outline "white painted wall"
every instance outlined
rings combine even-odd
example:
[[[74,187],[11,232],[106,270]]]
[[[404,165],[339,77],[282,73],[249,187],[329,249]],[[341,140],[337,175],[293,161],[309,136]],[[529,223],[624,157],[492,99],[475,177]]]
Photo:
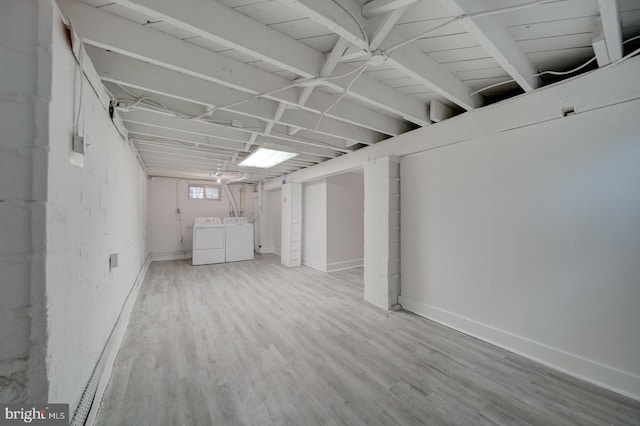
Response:
[[[365,211],[364,222],[364,300],[386,310],[397,304],[400,284],[400,166],[398,157],[385,157],[366,162],[364,169],[365,191],[364,207]]]
[[[260,243],[261,246],[260,253],[270,253],[281,254],[281,222],[282,210],[281,205],[282,193],[280,189],[273,191],[263,191],[261,221],[260,230],[261,234]]]
[[[364,241],[364,175],[360,173],[346,173],[310,182],[304,183],[302,187],[303,202],[302,211],[303,220],[302,227],[302,263],[324,272],[355,267],[363,265]]]
[[[45,338],[46,327],[44,306],[45,286],[44,276],[45,260],[45,225],[49,99],[51,87],[51,32],[52,10],[48,3],[35,0],[5,0],[0,7],[0,128],[2,133],[0,143],[0,402],[45,401],[47,396]]]
[[[359,266],[363,266],[364,246],[364,173],[347,173],[327,178],[327,270],[331,271]]]
[[[67,34],[59,18],[55,15],[53,31],[53,87],[49,113],[48,197],[46,223],[46,269],[48,330],[47,343],[47,374],[49,382],[48,402],[70,403],[73,412],[121,310],[122,306],[145,262],[146,257],[145,236],[147,185],[145,176],[126,140],[121,137],[86,79],[82,77],[69,46]],[[80,128],[88,143],[85,156],[71,152],[71,142],[74,131],[74,116],[79,116]],[[110,270],[108,257],[112,253],[118,253],[118,267]]]
[[[154,177],[149,180],[148,191],[148,242],[151,255],[154,260],[187,258],[191,256],[193,241],[193,223],[195,218],[210,216],[223,218],[231,215],[233,211],[227,194],[221,186],[221,200],[188,200],[188,183],[200,183],[218,185],[214,182],[205,182],[194,179],[181,179]],[[253,199],[258,199],[258,193],[253,191],[253,185],[245,184],[231,184],[230,187],[239,210],[242,198],[242,209],[248,220],[254,217]],[[242,197],[239,189],[244,186]],[[177,207],[182,212],[177,215]]]
[[[317,181],[309,182],[302,185],[302,263],[306,265],[322,271],[327,271],[327,223],[328,219],[327,202],[327,180],[323,179]]]
[[[402,306],[468,333],[631,396],[640,400],[640,163],[640,101],[635,100],[485,137],[402,158],[401,174],[402,196]]]

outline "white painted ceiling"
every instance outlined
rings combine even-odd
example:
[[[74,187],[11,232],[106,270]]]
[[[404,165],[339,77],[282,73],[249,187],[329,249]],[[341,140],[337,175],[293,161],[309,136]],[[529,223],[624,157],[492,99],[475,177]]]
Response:
[[[248,175],[247,181],[259,181],[301,169],[419,127],[505,99],[613,62],[638,47],[640,39],[622,43],[640,34],[640,0],[589,0],[539,1],[523,0],[233,0],[58,0],[60,7],[83,42],[99,76],[120,106],[119,112],[150,176],[203,177]],[[271,169],[246,169],[237,164],[258,146],[286,147],[300,155]],[[593,58],[598,51],[598,60],[573,73],[559,76],[539,72],[571,70]],[[373,56],[380,60],[378,65],[368,59]]]

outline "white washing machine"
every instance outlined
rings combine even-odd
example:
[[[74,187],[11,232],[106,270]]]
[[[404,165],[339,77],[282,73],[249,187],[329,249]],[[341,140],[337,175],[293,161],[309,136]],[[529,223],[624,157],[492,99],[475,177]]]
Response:
[[[226,251],[226,262],[249,260],[254,259],[254,229],[253,224],[249,223],[245,217],[229,217],[223,219],[226,235],[225,239]]]
[[[225,262],[225,227],[220,218],[209,217],[194,218],[193,235],[193,246],[192,265],[199,265],[219,263]]]

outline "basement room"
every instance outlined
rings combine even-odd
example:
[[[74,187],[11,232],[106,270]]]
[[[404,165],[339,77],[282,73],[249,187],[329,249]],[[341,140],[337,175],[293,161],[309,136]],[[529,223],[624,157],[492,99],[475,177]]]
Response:
[[[640,0],[2,0],[0,8],[0,424],[117,426],[122,425],[640,425]]]

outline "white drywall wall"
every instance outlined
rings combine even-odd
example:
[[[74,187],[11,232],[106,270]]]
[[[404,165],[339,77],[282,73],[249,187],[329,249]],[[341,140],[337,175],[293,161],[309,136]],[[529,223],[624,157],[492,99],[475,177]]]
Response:
[[[327,209],[327,180],[322,180],[305,183],[302,187],[302,263],[306,265],[322,271],[327,271],[327,222],[328,218]]]
[[[195,179],[184,179],[152,177],[148,185],[148,242],[151,255],[153,260],[188,258],[191,256],[193,241],[193,222],[196,217],[226,217],[232,215],[233,210],[226,191],[221,187],[221,200],[189,200],[188,195],[188,183],[215,185],[219,184],[209,181],[199,181]],[[241,183],[229,185],[239,210],[242,204],[243,215],[250,219],[254,217],[253,199],[258,199],[258,193],[253,191],[253,185],[245,183],[242,198],[240,194]],[[180,207],[180,216],[176,213]]]
[[[270,253],[281,254],[281,225],[282,209],[281,205],[282,193],[280,189],[275,191],[263,191],[262,202],[262,209],[260,227],[261,236],[260,241],[260,253]]]
[[[50,107],[49,132],[50,137],[46,229],[46,267],[48,331],[47,342],[47,371],[49,383],[48,402],[70,403],[73,413],[125,301],[145,262],[146,179],[133,151],[117,131],[87,80],[82,76],[70,48],[68,34],[56,15],[53,30],[53,87]],[[71,153],[71,144],[76,117],[87,142],[86,155]],[[108,257],[112,253],[118,253],[118,266],[110,270]]]
[[[402,193],[412,195],[402,197],[402,306],[468,333],[631,396],[640,398],[640,147],[639,99],[465,142],[402,158],[401,165]]]
[[[327,270],[331,271],[359,266],[363,266],[364,246],[364,173],[346,173],[327,178],[327,216],[326,220],[327,226]]]
[[[363,265],[364,241],[364,175],[360,173],[346,173],[319,180],[305,183],[302,187],[302,263],[324,272],[355,267]]]
[[[2,2],[0,18],[0,152],[0,402],[46,401],[47,387],[45,367],[45,314],[44,310],[45,224],[49,100],[51,87],[51,33],[52,9],[50,3],[33,0],[7,0]]]

